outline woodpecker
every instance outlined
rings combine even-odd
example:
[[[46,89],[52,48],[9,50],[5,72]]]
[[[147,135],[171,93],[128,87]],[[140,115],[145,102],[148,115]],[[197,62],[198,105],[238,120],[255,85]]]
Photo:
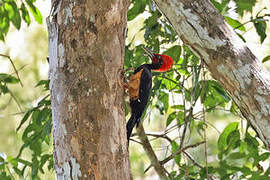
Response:
[[[130,137],[135,124],[137,124],[137,128],[140,121],[140,119],[146,107],[148,101],[152,86],[152,72],[150,71],[164,72],[170,69],[174,63],[173,60],[170,56],[159,54],[155,54],[150,51],[150,50],[143,46],[142,47],[145,51],[152,61],[152,63],[150,64],[144,64],[138,67],[134,72],[130,78],[128,85],[128,90],[130,99],[131,115],[131,116],[126,126],[127,132],[127,137],[128,143],[130,138]]]

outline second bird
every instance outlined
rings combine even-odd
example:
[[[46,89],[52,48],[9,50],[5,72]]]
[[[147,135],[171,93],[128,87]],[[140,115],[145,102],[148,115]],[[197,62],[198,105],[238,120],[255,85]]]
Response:
[[[173,60],[170,56],[152,53],[151,51],[143,46],[142,48],[144,49],[150,58],[151,58],[152,62],[151,64],[144,64],[138,67],[134,72],[130,79],[128,86],[129,94],[130,98],[131,116],[126,126],[127,130],[127,137],[128,141],[129,141],[132,131],[136,123],[138,127],[138,125],[140,121],[140,119],[145,109],[148,102],[152,86],[152,70],[160,72],[164,72],[170,69],[172,69],[171,68],[173,64]]]

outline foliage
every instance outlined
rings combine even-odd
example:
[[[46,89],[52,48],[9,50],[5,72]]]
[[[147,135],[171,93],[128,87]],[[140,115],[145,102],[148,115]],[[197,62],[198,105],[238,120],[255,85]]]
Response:
[[[3,153],[1,154],[0,171],[0,176],[4,179],[14,179],[13,174],[10,172],[15,172],[19,177],[24,179],[28,176],[30,171],[31,179],[39,179],[39,173],[44,173],[44,165],[46,164],[48,170],[53,170],[53,156],[51,151],[50,151],[52,143],[51,133],[52,125],[52,118],[51,109],[50,96],[48,95],[41,99],[35,107],[28,110],[25,114],[20,124],[17,129],[18,132],[22,127],[28,121],[26,128],[24,128],[22,136],[23,144],[20,149],[18,154],[16,157],[8,156]],[[32,159],[30,161],[23,159],[23,153],[25,149],[30,150]],[[44,90],[48,91],[48,80],[41,80],[36,86],[44,86]],[[13,77],[14,81],[18,81]]]
[[[23,20],[28,26],[31,22],[31,19],[29,14],[29,10],[33,16],[36,21],[40,24],[42,23],[42,16],[40,12],[34,4],[35,0],[27,0],[23,1],[19,4],[14,0],[1,0],[0,3],[0,40],[4,41],[5,37],[7,34],[9,30],[11,22],[15,27],[15,28],[19,30],[21,26],[21,21]]]
[[[192,153],[193,148],[199,156],[205,156],[200,145],[206,140],[205,134],[209,131],[211,124],[207,118],[208,114],[220,113],[231,117],[239,115],[238,109],[230,97],[217,81],[213,79],[200,60],[190,49],[181,43],[179,38],[168,21],[162,15],[151,0],[131,0],[132,4],[128,14],[128,21],[133,21],[141,14],[146,12],[149,16],[144,20],[142,28],[137,31],[144,34],[143,43],[155,52],[163,53],[172,56],[175,62],[174,68],[170,72],[153,74],[153,85],[150,102],[142,119],[150,118],[148,111],[156,110],[164,120],[164,134],[157,137],[165,147],[164,160],[171,153],[176,154],[170,159],[173,163],[163,164],[169,174],[170,179],[203,179],[207,176],[211,179],[269,179],[270,169],[263,169],[261,164],[269,158],[270,153],[265,150],[261,142],[257,139],[255,134],[249,126],[240,126],[238,121],[229,123],[218,136],[217,142],[209,147],[209,153],[205,155],[216,160],[208,162]],[[16,131],[23,131],[22,137],[23,143],[16,157],[8,156],[3,153],[0,154],[0,179],[14,179],[14,174],[24,179],[30,175],[32,179],[40,179],[40,174],[45,172],[44,168],[46,165],[48,170],[52,170],[53,164],[53,158],[50,149],[52,142],[51,138],[52,118],[50,99],[49,95],[39,101],[36,106],[27,110]],[[19,30],[23,19],[29,26],[30,22],[30,12],[38,23],[42,23],[42,16],[31,0],[22,1],[19,6],[14,0],[5,0],[0,2],[0,39],[3,40],[9,29],[11,23]],[[244,25],[252,22],[262,44],[266,37],[266,16],[263,10],[259,12],[247,22],[242,23],[228,14],[230,0],[211,1],[225,18],[228,23],[245,42],[243,35],[247,30]],[[134,38],[125,46],[125,59],[124,66],[127,76],[131,75],[133,69],[144,63],[149,61],[140,45],[135,45]],[[13,93],[8,89],[9,84],[20,83],[20,78],[12,75],[0,73],[0,96],[6,93]],[[251,12],[256,0],[235,0],[236,11],[241,17],[246,12]],[[41,80],[37,86],[44,86],[44,90],[48,90],[48,80]],[[23,154],[27,151],[31,152],[31,160],[25,160]],[[137,154],[131,155],[131,161],[142,157]],[[197,105],[201,105],[200,111],[195,111]],[[264,62],[270,59],[267,55]],[[126,113],[128,117],[128,107]],[[219,122],[218,118],[214,120]]]

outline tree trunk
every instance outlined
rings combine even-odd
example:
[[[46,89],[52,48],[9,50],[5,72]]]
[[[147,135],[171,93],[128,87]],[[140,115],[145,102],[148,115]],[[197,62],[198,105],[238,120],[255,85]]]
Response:
[[[238,106],[242,114],[250,123],[268,149],[270,149],[270,74],[262,65],[236,34],[231,27],[227,25],[223,17],[213,5],[207,0],[154,0],[161,11],[171,23],[175,30],[179,35],[183,42],[190,47],[197,56],[201,58],[208,67],[211,72],[213,77],[229,92],[232,98]]]
[[[58,180],[71,179],[113,179],[118,180],[123,179],[131,179],[131,175],[129,165],[129,156],[127,146],[125,123],[125,114],[123,110],[124,94],[122,86],[119,82],[121,73],[123,68],[126,24],[128,5],[128,1],[124,0],[115,1],[111,0],[67,1],[57,0],[52,2],[52,7],[51,16],[47,18],[49,33],[50,52],[49,53],[50,69],[49,73],[53,116],[53,131],[54,153],[55,168]]]

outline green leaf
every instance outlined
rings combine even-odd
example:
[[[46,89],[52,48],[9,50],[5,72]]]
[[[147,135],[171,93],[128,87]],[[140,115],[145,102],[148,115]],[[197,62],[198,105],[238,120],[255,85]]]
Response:
[[[29,8],[31,13],[34,17],[35,20],[40,24],[42,24],[42,14],[40,12],[34,5],[30,0],[26,0],[26,2]]]
[[[231,153],[228,157],[228,159],[233,159],[233,160],[245,158],[247,156],[245,155],[247,154],[238,152],[235,152]]]
[[[163,114],[167,112],[168,111],[169,103],[169,95],[167,93],[164,92],[160,93],[160,94],[158,98],[158,102],[157,100],[156,106],[160,111],[161,114]]]
[[[184,112],[183,111],[179,111],[177,114],[178,124],[181,125],[184,123]]]
[[[44,173],[43,168],[44,164],[50,161],[50,158],[53,156],[50,154],[46,154],[41,157],[39,169],[40,169],[42,173]]]
[[[246,132],[245,137],[244,141],[245,139],[245,141],[248,145],[248,147],[255,149],[257,149],[259,145],[259,143],[256,138],[251,136],[248,132]]]
[[[5,85],[0,84],[0,94],[3,93],[4,94],[9,93],[9,90],[7,86]]]
[[[23,164],[27,166],[31,166],[32,163],[26,160],[24,160],[20,158],[17,159],[18,162]]]
[[[11,165],[12,163],[12,166],[17,167],[18,165],[18,160],[17,159],[12,157],[13,156],[9,156],[8,155],[7,160]]]
[[[15,2],[13,1],[9,1],[11,2],[5,3],[5,9],[7,10],[9,18],[15,27],[19,30],[21,25],[21,19],[20,15],[19,10]]]
[[[221,151],[225,150],[225,149],[227,145],[227,140],[230,133],[236,130],[237,130],[238,126],[238,123],[236,122],[232,122],[234,123],[231,123],[228,125],[226,127],[220,135],[218,141],[218,149]]]
[[[176,117],[176,112],[174,112],[170,114],[167,119],[166,124],[166,126],[167,128]]]
[[[264,40],[265,40],[266,36],[266,22],[264,21],[256,21],[258,22],[254,22],[254,24],[256,31],[260,37],[260,40],[262,44]]]
[[[236,32],[237,35],[239,35],[237,36],[241,38],[243,42],[246,42],[245,38],[239,33]]]
[[[137,17],[137,16],[145,11],[146,3],[147,5],[148,0],[133,0],[133,5],[131,9],[129,9],[128,14],[128,21],[130,21]]]
[[[32,174],[32,179],[37,179],[37,175],[38,171],[39,163],[38,159],[35,157],[33,158],[32,159],[32,163],[33,161],[32,168],[32,173],[31,176]]]
[[[215,0],[210,0],[213,5],[217,8],[222,15],[226,14],[227,10],[228,12],[229,7],[228,6],[229,0],[222,0],[222,3],[220,3]]]
[[[41,134],[38,134],[35,136],[36,137],[31,139],[30,148],[36,155],[40,155],[42,152],[41,143],[40,139],[41,141]]]
[[[27,111],[20,123],[16,130],[17,132],[21,127],[28,119],[31,114],[32,114],[33,110],[32,108],[31,110]]]
[[[266,152],[264,153],[261,155],[260,155],[259,159],[261,160],[259,161],[264,161],[268,159],[270,155],[270,152]]]
[[[8,13],[4,8],[4,6],[0,6],[0,33],[4,35],[6,35],[9,29],[9,20]]]
[[[181,46],[177,45],[174,46],[170,48],[164,52],[162,53],[169,56],[173,58],[172,59],[176,62],[179,60],[181,53]]]
[[[214,0],[210,0],[213,5],[220,11],[218,12],[222,12],[223,7],[222,4]]]
[[[237,129],[233,131],[228,135],[227,140],[227,144],[228,146],[226,150],[226,153],[230,152],[231,149],[234,149],[240,145],[240,133],[238,129]]]
[[[230,101],[231,98],[230,98],[226,92],[220,85],[217,81],[210,81],[211,87],[213,87],[216,91],[216,93],[217,91],[219,95],[223,97],[223,98],[226,102]]]
[[[236,9],[238,13],[242,16],[243,16],[244,11],[252,12],[252,10],[256,2],[256,0],[235,0],[236,5],[237,9]]]
[[[172,153],[173,153],[178,150],[179,146],[175,141],[174,141],[171,142],[172,149]],[[177,155],[174,157],[175,162],[179,165],[181,160],[181,154]]]
[[[265,57],[264,57],[262,61],[262,63],[264,63],[270,60],[270,55]]]
[[[7,172],[0,172],[0,179],[3,180],[10,180],[15,179],[10,176],[5,173]]]
[[[15,77],[8,74],[2,73],[0,73],[0,83],[2,81],[3,82],[13,84],[19,83],[19,79],[18,79]]]
[[[0,40],[4,41],[4,36],[0,31]]]
[[[22,178],[23,177],[23,173],[19,168],[15,167],[13,167],[13,169],[17,175],[18,175]]]
[[[237,20],[231,18],[227,16],[224,16],[224,17],[227,22],[232,28],[241,30],[242,31],[246,31],[245,27]]]
[[[41,119],[40,121],[41,115],[40,117],[41,111],[39,109],[35,109],[32,114],[32,123],[36,124],[40,126],[41,124]]]
[[[30,25],[31,21],[28,11],[26,8],[24,3],[23,2],[20,9],[22,13],[22,17],[25,22],[26,22],[28,26]]]
[[[184,108],[184,105],[174,105],[170,107],[174,109],[184,110],[185,106]]]

